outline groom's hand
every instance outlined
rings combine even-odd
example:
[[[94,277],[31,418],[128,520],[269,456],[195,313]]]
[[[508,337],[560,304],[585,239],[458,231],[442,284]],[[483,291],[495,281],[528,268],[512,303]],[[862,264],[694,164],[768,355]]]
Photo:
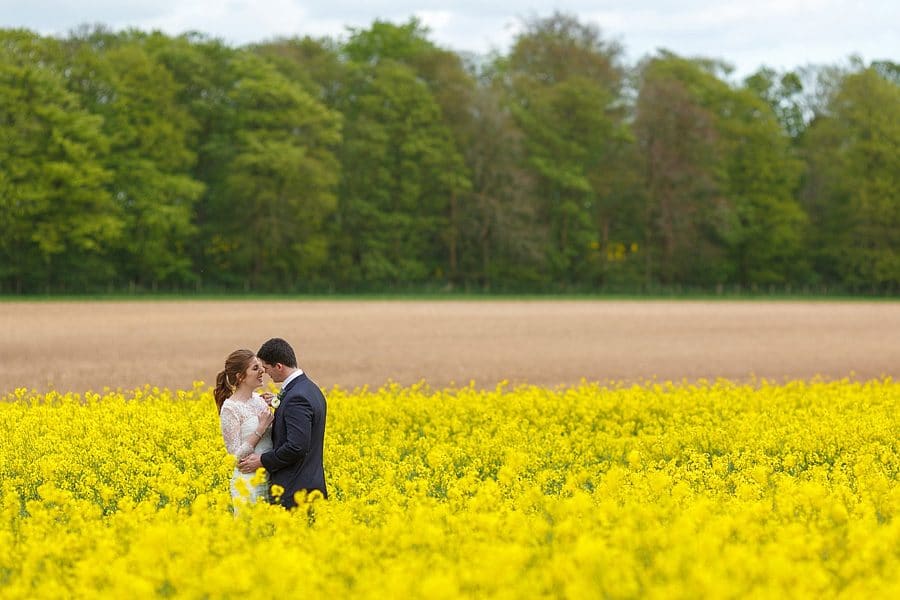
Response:
[[[263,467],[259,455],[254,453],[245,457],[239,461],[238,466],[242,473],[255,473],[257,469]]]

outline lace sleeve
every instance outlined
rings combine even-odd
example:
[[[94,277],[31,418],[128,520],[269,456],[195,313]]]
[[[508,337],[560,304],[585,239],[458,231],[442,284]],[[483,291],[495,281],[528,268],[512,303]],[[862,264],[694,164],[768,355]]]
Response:
[[[252,453],[254,447],[246,443],[241,443],[241,419],[235,408],[228,404],[224,404],[221,410],[220,417],[220,425],[227,452],[239,459]]]

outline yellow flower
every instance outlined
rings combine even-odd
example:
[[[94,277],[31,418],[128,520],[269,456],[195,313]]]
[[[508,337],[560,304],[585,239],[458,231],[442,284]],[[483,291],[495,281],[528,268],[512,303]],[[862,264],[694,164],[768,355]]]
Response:
[[[264,467],[259,467],[255,472],[253,476],[250,481],[250,484],[254,486],[258,486],[266,482],[267,478],[267,473]]]
[[[264,588],[273,595],[292,595],[296,580],[339,597],[693,597],[894,597],[900,555],[884,551],[900,545],[900,450],[895,437],[900,428],[900,383],[886,379],[866,382],[698,382],[690,385],[662,382],[630,387],[592,383],[550,389],[530,386],[433,390],[425,384],[330,392],[324,463],[330,501],[316,502],[321,492],[298,493],[299,510],[289,511],[265,502],[243,503],[234,518],[229,484],[235,463],[224,447],[210,391],[203,385],[176,392],[151,388],[84,394],[19,389],[0,406],[0,597],[64,597],[79,589],[104,597],[224,597]],[[241,566],[278,547],[280,570],[258,572],[250,582]],[[263,470],[234,482],[243,494],[266,479]],[[308,570],[313,550],[330,559]]]

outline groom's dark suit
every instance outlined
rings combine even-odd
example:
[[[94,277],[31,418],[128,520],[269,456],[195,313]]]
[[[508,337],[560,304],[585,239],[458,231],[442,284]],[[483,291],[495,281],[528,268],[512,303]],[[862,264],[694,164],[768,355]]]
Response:
[[[326,400],[319,387],[304,373],[291,380],[283,389],[284,394],[276,411],[272,429],[273,449],[261,455],[260,459],[270,476],[270,485],[279,485],[285,489],[279,501],[286,509],[295,506],[294,493],[300,490],[319,490],[327,498],[323,464],[323,447],[326,422]]]

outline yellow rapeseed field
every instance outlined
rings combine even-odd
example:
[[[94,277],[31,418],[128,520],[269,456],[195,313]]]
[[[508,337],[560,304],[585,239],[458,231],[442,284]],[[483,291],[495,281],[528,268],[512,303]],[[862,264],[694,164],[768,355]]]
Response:
[[[727,381],[631,386],[584,384],[572,387],[430,390],[426,385],[330,392],[325,461],[331,500],[305,503],[295,513],[260,504],[232,513],[228,485],[232,464],[223,447],[211,394],[204,384],[179,392],[148,388],[125,392],[43,395],[20,389],[0,404],[0,598],[107,597],[264,598],[547,597],[574,598],[900,597],[900,384],[884,379],[860,383],[850,381],[736,384]]]

